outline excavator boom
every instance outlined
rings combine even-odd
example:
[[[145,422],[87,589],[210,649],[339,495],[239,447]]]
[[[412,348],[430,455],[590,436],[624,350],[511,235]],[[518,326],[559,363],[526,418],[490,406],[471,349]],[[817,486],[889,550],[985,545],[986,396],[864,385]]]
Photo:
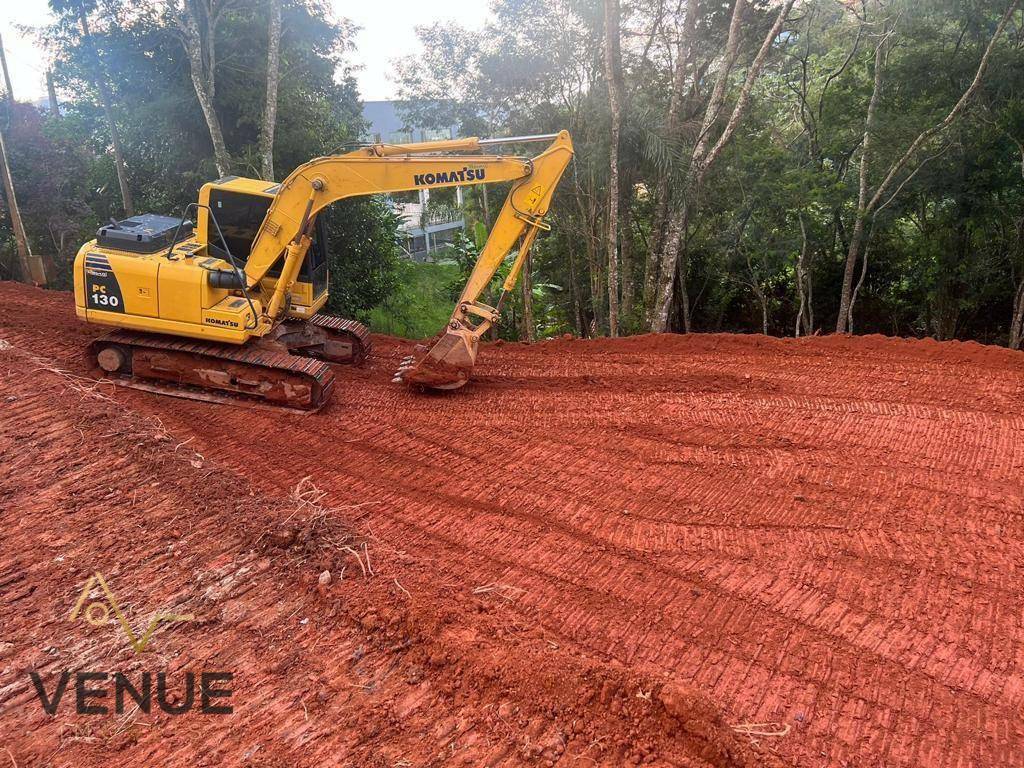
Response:
[[[479,341],[488,330],[499,322],[502,307],[509,293],[515,286],[530,250],[540,230],[550,228],[544,222],[554,191],[573,154],[568,132],[563,132],[557,135],[550,147],[531,161],[531,174],[513,184],[450,319],[445,332],[423,356],[398,371],[396,378],[415,386],[437,389],[457,389],[467,382],[475,364]],[[489,285],[507,255],[518,243],[518,253],[505,281],[499,298],[494,307],[479,302],[480,296]]]
[[[304,239],[316,214],[333,201],[361,195],[510,181],[514,182],[442,336],[420,360],[406,361],[395,378],[408,384],[435,389],[454,389],[466,384],[475,361],[480,337],[499,320],[501,301],[514,286],[538,230],[547,228],[543,221],[558,182],[574,153],[569,133],[487,140],[475,138],[401,145],[376,144],[345,155],[316,159],[298,168],[283,182],[264,220],[245,269],[248,287],[258,286],[284,251],[285,257],[281,278],[267,300],[271,319],[281,310],[309,244]],[[533,159],[479,154],[435,155],[439,152],[476,150],[505,143],[550,142],[550,146]],[[496,308],[478,301],[508,254],[519,243],[519,252]]]

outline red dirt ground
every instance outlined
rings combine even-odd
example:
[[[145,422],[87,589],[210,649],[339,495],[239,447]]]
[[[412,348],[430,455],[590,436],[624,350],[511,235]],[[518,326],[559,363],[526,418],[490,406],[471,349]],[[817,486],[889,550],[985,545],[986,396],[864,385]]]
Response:
[[[70,296],[0,283],[0,616],[0,760],[24,765],[412,765],[1024,766],[1024,416],[1024,355],[978,345],[866,338],[654,337],[485,347],[472,385],[448,395],[419,395],[388,382],[411,343],[377,336],[374,360],[364,369],[339,369],[334,402],[313,416],[205,404],[90,384],[80,353],[95,331],[74,321]],[[75,716],[66,700],[56,718],[42,714],[27,673],[75,669],[232,670],[234,715]],[[196,614],[196,621],[162,629],[140,656],[113,629],[66,622],[83,584],[96,569],[105,573],[135,627],[161,608]],[[732,727],[753,722],[789,726],[784,736],[746,736]],[[306,478],[327,494],[312,507],[292,492]],[[354,555],[365,543],[374,574],[364,577]],[[334,582],[318,589],[317,576],[327,568]]]

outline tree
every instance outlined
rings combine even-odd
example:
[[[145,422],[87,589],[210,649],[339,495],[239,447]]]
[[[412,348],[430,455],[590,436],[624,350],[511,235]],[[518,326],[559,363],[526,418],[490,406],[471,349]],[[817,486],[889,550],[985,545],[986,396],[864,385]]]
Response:
[[[16,240],[18,256],[22,279],[28,280],[30,276],[29,259],[31,252],[21,215],[8,159],[4,134],[14,114],[15,104],[12,84],[9,76],[5,50],[0,39],[0,58],[5,86],[5,126],[0,126],[0,175],[2,175],[5,199]]]
[[[3,132],[0,129],[0,174],[2,174],[4,191],[8,211],[16,239],[20,270],[22,279],[28,281],[31,273],[29,259],[31,255],[28,240],[23,223],[11,174]]]
[[[539,236],[519,288],[507,301],[503,337],[622,334],[652,329],[655,309],[667,310],[666,329],[756,331],[805,336],[856,318],[856,331],[972,339],[1020,346],[1024,335],[1024,171],[1024,19],[1008,0],[949,2],[801,0],[799,6],[768,0],[711,3],[694,0],[494,0],[492,18],[480,32],[443,22],[419,31],[426,51],[400,66],[404,113],[416,127],[455,128],[464,135],[512,135],[570,130],[577,154],[550,207],[551,232]],[[122,209],[120,165],[137,209],[177,214],[221,167],[192,75],[198,72],[214,109],[231,169],[247,176],[272,176],[358,140],[363,129],[358,94],[345,66],[353,35],[350,23],[330,21],[315,0],[282,0],[279,39],[271,1],[188,0],[200,40],[198,68],[169,7],[116,0],[85,0],[89,38],[82,33],[78,0],[63,0],[68,8],[44,35],[56,89],[68,96],[58,115],[16,104],[18,118],[4,136],[27,239],[54,254],[65,286],[76,247]],[[329,211],[336,311],[365,312],[360,296],[378,297],[393,289],[396,272],[411,273],[394,256],[380,208],[351,205]],[[466,194],[469,229],[486,226],[489,204],[481,188]],[[18,238],[6,217],[0,219],[0,261],[14,263]],[[112,150],[109,115],[95,81],[99,62],[121,149]],[[278,39],[276,100],[271,95],[274,38]],[[402,284],[402,305],[422,307]],[[347,241],[347,230],[366,234],[356,246]]]
[[[8,69],[5,50],[3,46],[2,39],[0,39],[0,65],[2,69],[5,87],[5,98],[9,109],[13,109],[14,101],[13,87],[11,81]]]
[[[280,63],[280,48],[282,28],[281,0],[270,0],[270,20],[268,28],[268,43],[266,89],[266,99],[260,136],[261,177],[268,180],[274,180],[274,135],[276,120]]]
[[[881,182],[869,197],[867,185],[869,160],[868,149],[874,130],[874,115],[881,86],[885,58],[884,51],[889,32],[877,46],[875,58],[875,83],[866,119],[862,154],[860,191],[856,215],[846,260],[836,331],[841,334],[847,331],[852,321],[853,299],[853,276],[863,245],[865,226],[869,216],[873,216],[879,208],[889,204],[928,159],[918,165],[893,192],[886,202],[882,202],[895,180],[916,156],[919,150],[941,135],[960,117],[980,87],[994,48],[1009,20],[1020,5],[1020,0],[1013,0],[1002,16],[981,58],[971,83],[945,117],[936,124],[919,133],[906,150],[889,168]]]
[[[226,146],[220,120],[215,107],[217,57],[216,52],[217,27],[231,6],[231,0],[173,0],[168,7],[188,59],[192,83],[213,145],[214,157],[218,172],[222,177],[231,171],[231,159]]]
[[[77,21],[77,7],[41,33],[51,55],[54,85],[69,97],[62,103],[60,116],[22,105],[7,148],[29,239],[46,246],[57,262],[56,285],[68,287],[74,254],[103,221],[120,214],[117,179],[103,109],[94,87],[94,49],[99,55],[113,104],[132,101],[133,108],[119,115],[118,127],[125,155],[132,158],[132,189],[141,210],[180,216],[203,183],[217,176],[209,132],[197,101],[188,54],[181,43],[181,30],[166,8],[104,0],[91,14],[88,45]],[[323,5],[305,0],[282,3],[281,57],[295,76],[280,81],[274,147],[275,165],[288,171],[311,158],[327,154],[357,138],[363,128],[355,82],[341,66],[341,56],[351,43],[352,25],[330,20]],[[234,5],[217,19],[214,58],[232,62],[232,66],[217,67],[216,108],[224,129],[224,145],[233,147],[237,164],[249,168],[247,175],[259,176],[259,142],[265,109],[267,48],[252,41],[268,38],[269,4]],[[384,205],[337,205],[322,214],[333,233],[329,255],[336,291],[335,306],[365,313],[362,301],[376,301],[395,287],[397,225]],[[15,239],[8,223],[0,218],[0,261],[14,253]],[[204,49],[205,67],[212,53]]]
[[[786,0],[765,37],[748,70],[731,115],[715,142],[711,144],[711,131],[723,109],[729,76],[738,57],[741,20],[745,4],[743,0],[735,0],[729,31],[723,54],[723,63],[705,111],[699,135],[691,153],[685,181],[685,198],[669,218],[662,244],[663,250],[659,259],[660,272],[651,319],[651,331],[662,332],[668,328],[669,313],[674,294],[680,250],[686,235],[693,200],[699,197],[701,188],[710,169],[745,117],[749,106],[752,91],[771,48],[775,42],[794,4],[794,0]],[[683,267],[678,275],[683,311],[684,330],[690,331],[690,312],[686,290],[685,257]]]
[[[329,290],[328,311],[339,315],[366,319],[370,309],[386,300],[395,291],[396,267],[401,251],[397,217],[384,201],[378,198],[342,200],[321,214],[327,218],[328,247],[331,257],[329,276]]]
[[[608,196],[607,235],[606,247],[607,252],[608,315],[609,333],[612,338],[618,336],[619,318],[619,307],[618,236],[620,198],[619,179],[619,159],[622,116],[623,81],[620,42],[620,9],[618,0],[604,0],[605,23],[604,48],[605,76],[609,98],[611,124]]]
[[[113,101],[105,68],[95,41],[89,17],[91,12],[99,11],[101,15],[114,13],[115,9],[98,4],[100,0],[50,0],[50,6],[58,18],[57,26],[69,26],[77,24],[85,50],[87,62],[85,67],[92,85],[97,92],[110,137],[117,179],[124,215],[130,217],[134,215],[134,203],[127,173],[121,134],[114,116]]]
[[[667,136],[675,136],[680,132],[686,84],[693,61],[694,39],[698,14],[698,0],[686,0],[685,20],[679,34],[667,114],[664,129]],[[654,196],[656,206],[651,227],[652,237],[645,266],[643,293],[644,317],[646,323],[650,325],[663,243],[663,239],[671,201],[670,172],[664,172],[658,175]]]

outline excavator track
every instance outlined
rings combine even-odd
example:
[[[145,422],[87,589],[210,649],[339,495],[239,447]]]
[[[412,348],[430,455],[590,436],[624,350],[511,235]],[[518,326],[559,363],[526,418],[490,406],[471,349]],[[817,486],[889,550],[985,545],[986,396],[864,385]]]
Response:
[[[110,378],[121,385],[192,399],[220,402],[255,402],[307,412],[318,410],[330,399],[335,376],[327,364],[318,360],[254,346],[237,346],[190,340],[154,334],[114,331],[90,344],[90,359]]]
[[[348,343],[352,345],[352,360],[343,362],[351,362],[355,364],[361,364],[372,351],[372,341],[369,328],[365,325],[355,320],[321,314],[315,314],[307,321],[310,325],[323,330],[329,339]]]

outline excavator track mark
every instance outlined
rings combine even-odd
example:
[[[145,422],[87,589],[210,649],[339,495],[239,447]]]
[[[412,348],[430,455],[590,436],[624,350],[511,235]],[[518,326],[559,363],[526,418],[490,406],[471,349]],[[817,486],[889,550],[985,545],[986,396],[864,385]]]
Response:
[[[329,399],[334,383],[334,375],[327,364],[313,359],[252,347],[240,347],[148,334],[115,331],[96,340],[90,347],[91,358],[116,382],[137,388],[192,399],[221,402],[256,402],[305,412],[319,410]],[[110,371],[112,361],[121,362]]]

